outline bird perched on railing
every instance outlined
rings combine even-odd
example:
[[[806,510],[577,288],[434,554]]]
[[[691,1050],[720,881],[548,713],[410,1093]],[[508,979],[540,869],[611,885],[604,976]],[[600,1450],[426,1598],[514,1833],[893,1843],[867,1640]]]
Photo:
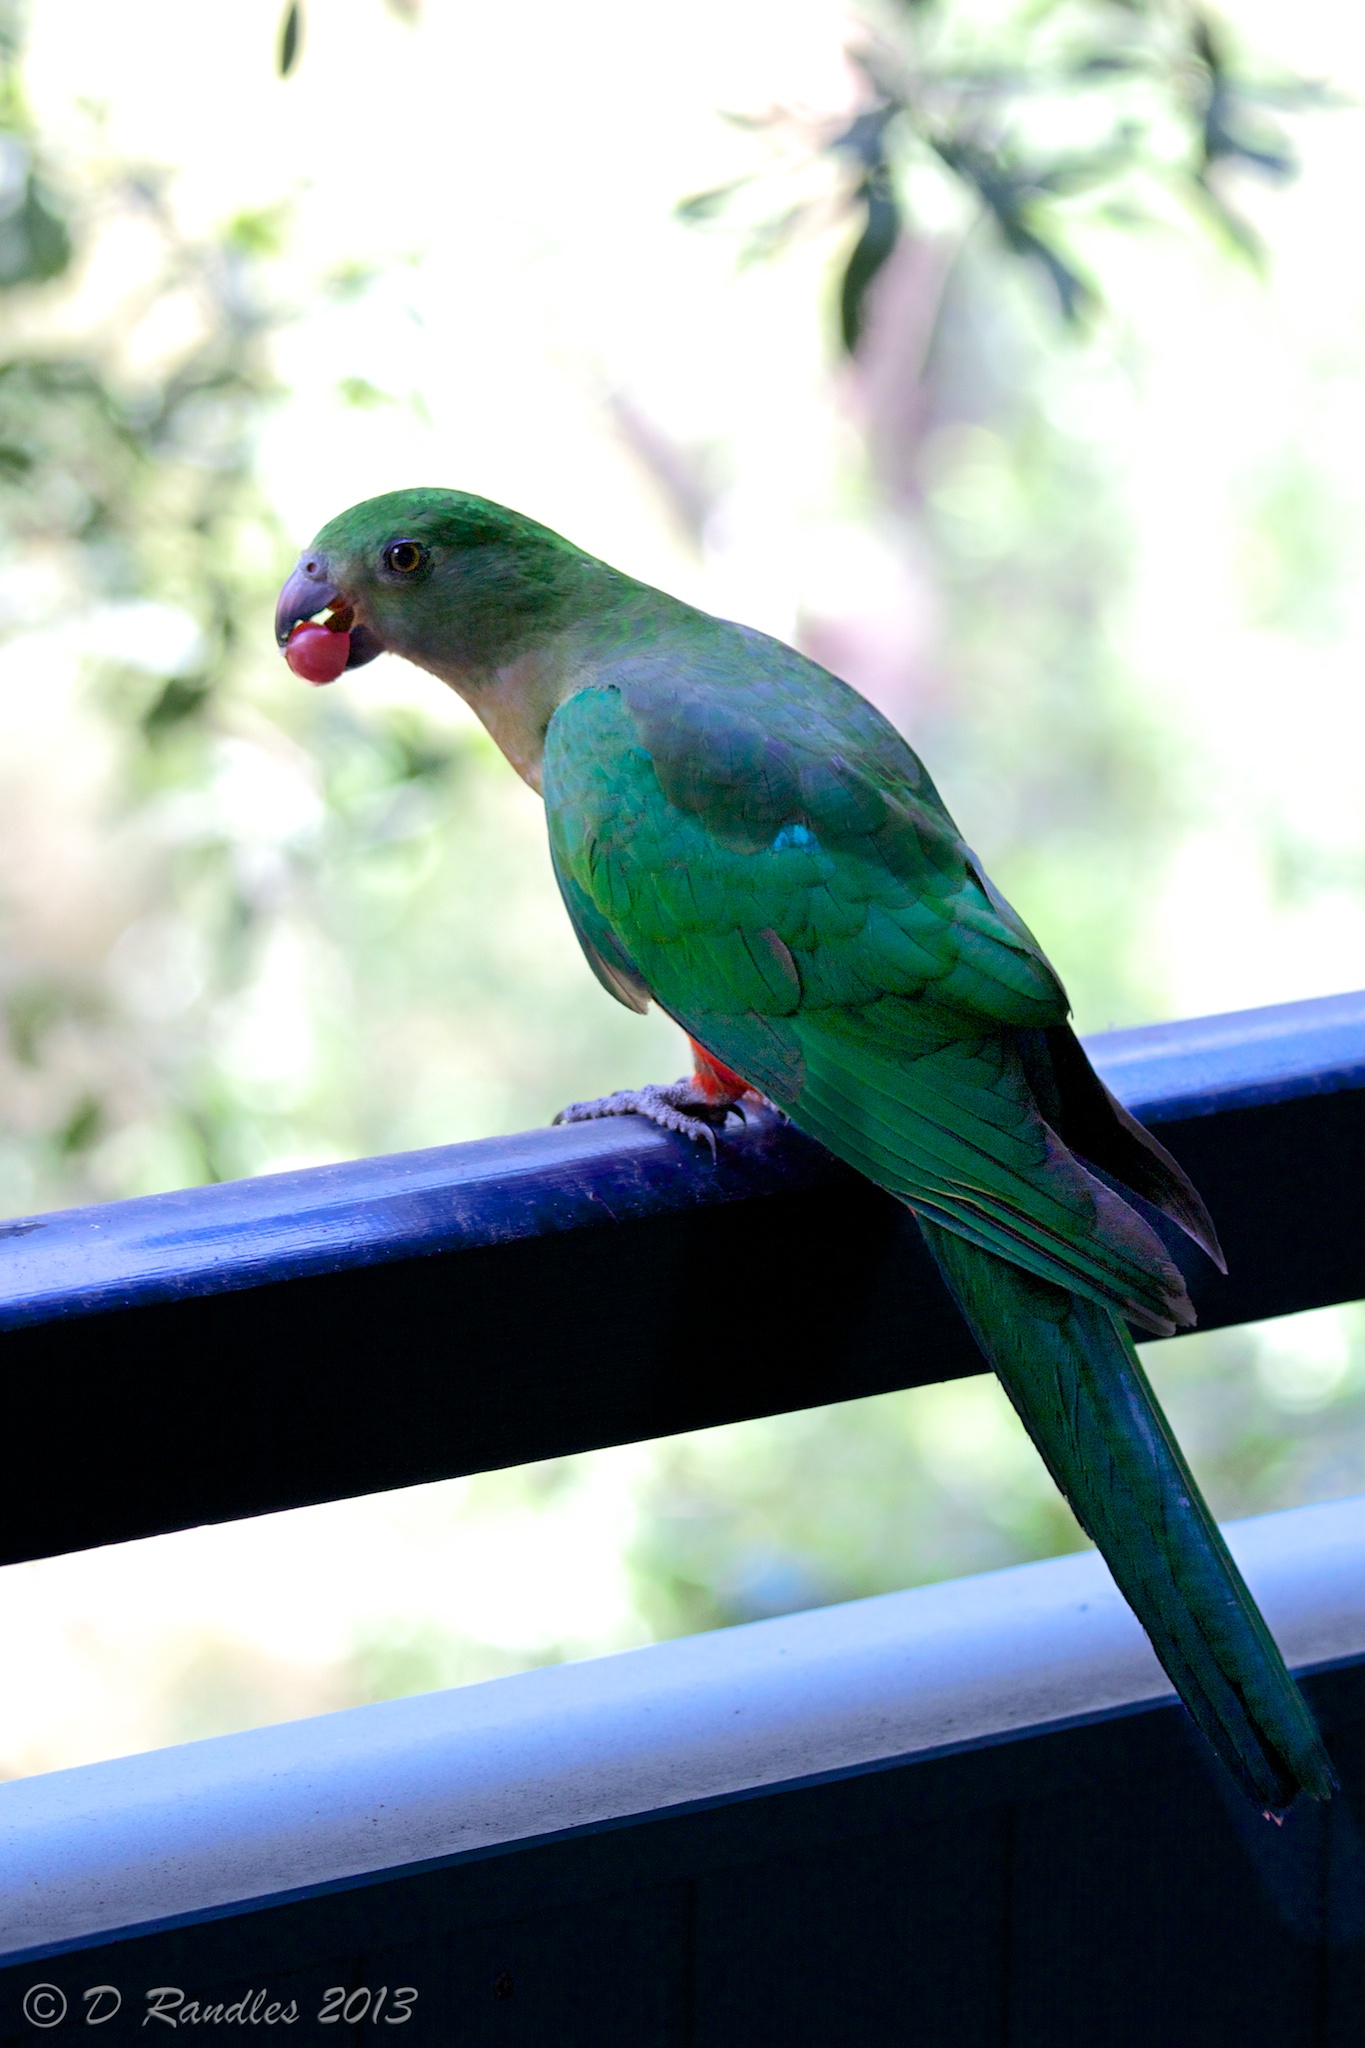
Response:
[[[692,1038],[695,1072],[683,1080],[571,1106],[568,1120],[636,1112],[712,1146],[729,1110],[753,1092],[912,1208],[945,1279],[1057,1483],[1100,1550],[1190,1713],[1243,1789],[1267,1811],[1331,1792],[1334,1774],[1312,1718],[1222,1540],[1148,1384],[1128,1329],[1167,1335],[1195,1321],[1183,1277],[1155,1232],[1113,1186],[1118,1182],[1166,1214],[1221,1267],[1223,1258],[1205,1205],[1174,1159],[1105,1090],[1068,1025],[1066,995],[1032,934],[986,878],[914,752],[851,687],[770,636],[712,617],[614,570],[528,518],[463,492],[416,488],[358,504],[322,529],[280,594],[276,635],[296,673],[321,684],[389,649],[433,673],[467,699],[513,766],[545,799],[555,874],[589,964],[612,995],[640,1012],[656,1001]]]

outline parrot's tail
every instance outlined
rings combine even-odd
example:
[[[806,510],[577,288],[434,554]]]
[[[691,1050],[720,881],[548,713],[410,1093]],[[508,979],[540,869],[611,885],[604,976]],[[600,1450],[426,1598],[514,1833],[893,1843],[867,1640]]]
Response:
[[[1103,1556],[1189,1712],[1244,1791],[1263,1809],[1282,1810],[1301,1792],[1326,1799],[1337,1782],[1315,1722],[1229,1552],[1156,1401],[1125,1325],[1106,1308],[1039,1278],[920,1216],[923,1233],[985,1356],[990,1360],[1054,1479]]]

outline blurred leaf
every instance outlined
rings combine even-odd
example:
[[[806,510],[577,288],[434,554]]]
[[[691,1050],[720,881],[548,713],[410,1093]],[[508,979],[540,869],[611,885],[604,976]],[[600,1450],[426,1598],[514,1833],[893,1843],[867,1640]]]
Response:
[[[1139,133],[1134,125],[1129,124],[1118,132],[1111,143],[1102,149],[1060,158],[1046,168],[1036,171],[1026,181],[1034,194],[1065,196],[1086,192],[1101,184],[1112,180],[1135,160],[1139,144]]]
[[[302,36],[302,13],[301,0],[289,0],[282,22],[278,42],[277,67],[280,78],[288,78],[296,67],[300,53]]]
[[[1027,209],[1039,190],[1037,176],[970,143],[945,138],[935,142],[938,155],[979,195],[1009,250],[1039,265],[1051,282],[1064,318],[1073,324],[1094,306],[1096,295],[1071,262],[1029,220]]]
[[[1201,171],[1191,175],[1190,187],[1196,208],[1232,249],[1254,265],[1259,265],[1264,259],[1264,249],[1260,238],[1252,226],[1230,206],[1209,177]]]
[[[390,394],[385,392],[365,378],[356,376],[349,376],[338,380],[337,389],[339,394],[348,405],[360,410],[372,410],[379,407],[394,405],[398,401]]]
[[[16,1060],[23,1066],[31,1068],[39,1064],[44,1041],[49,1033],[68,1013],[69,1005],[66,993],[50,982],[27,984],[11,991],[6,1007],[6,1020],[10,1046]]]
[[[68,1155],[79,1153],[89,1149],[104,1130],[105,1120],[102,1104],[93,1094],[87,1094],[81,1098],[71,1113],[57,1140],[60,1151]]]
[[[850,157],[870,175],[884,175],[887,167],[887,128],[901,108],[894,102],[888,102],[863,112],[832,140],[829,146],[832,153]]]
[[[785,117],[780,109],[771,109],[761,114],[730,110],[721,110],[719,118],[742,132],[761,133],[781,124]]]
[[[278,254],[282,246],[286,220],[285,210],[277,206],[243,212],[233,217],[224,233],[224,244],[235,252],[251,258],[265,258]]]
[[[0,216],[0,290],[48,282],[62,274],[71,262],[72,248],[69,230],[38,179],[31,173],[25,182],[20,205]]]
[[[675,218],[690,225],[698,225],[713,218],[721,212],[735,194],[751,181],[747,179],[738,179],[721,186],[700,192],[678,202],[674,209]]]
[[[342,302],[351,301],[361,296],[375,281],[376,273],[373,266],[354,260],[341,266],[326,278],[324,287],[330,296]]]
[[[141,729],[149,740],[156,741],[172,729],[199,715],[211,697],[211,684],[202,677],[174,677],[168,680],[141,720]]]
[[[1100,52],[1085,57],[1076,64],[1072,76],[1080,81],[1130,75],[1150,68],[1147,60],[1137,53],[1114,53]]]
[[[744,246],[743,259],[745,264],[770,258],[787,245],[811,218],[814,210],[810,204],[802,202],[769,219],[752,230]]]
[[[858,193],[864,208],[864,224],[847,263],[840,285],[840,318],[842,343],[847,353],[854,354],[862,333],[868,292],[896,246],[901,230],[901,212],[886,174],[865,182]]]

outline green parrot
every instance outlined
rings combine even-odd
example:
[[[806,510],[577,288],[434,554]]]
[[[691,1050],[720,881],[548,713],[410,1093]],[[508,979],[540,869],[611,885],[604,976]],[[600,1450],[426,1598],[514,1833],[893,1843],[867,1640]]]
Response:
[[[1201,1198],[1171,1156],[1106,1091],[1069,1026],[1066,994],[1032,934],[983,873],[914,752],[887,721],[846,683],[770,636],[714,617],[613,569],[529,518],[468,493],[412,488],[358,504],[323,527],[282,591],[275,629],[292,669],[320,683],[389,649],[434,674],[468,701],[517,772],[544,797],[556,880],[590,966],[611,995],[638,1012],[657,1002],[694,1042],[695,1072],[683,1080],[571,1106],[567,1120],[635,1112],[712,1145],[730,1107],[756,1095],[911,1208],[945,1280],[1062,1493],[1101,1552],[1187,1708],[1244,1792],[1272,1813],[1302,1793],[1326,1799],[1336,1780],[1314,1721],[1227,1549],[1147,1382],[1129,1330],[1166,1336],[1195,1322],[1182,1274],[1116,1181],[1165,1213],[1221,1267],[1218,1239]]]

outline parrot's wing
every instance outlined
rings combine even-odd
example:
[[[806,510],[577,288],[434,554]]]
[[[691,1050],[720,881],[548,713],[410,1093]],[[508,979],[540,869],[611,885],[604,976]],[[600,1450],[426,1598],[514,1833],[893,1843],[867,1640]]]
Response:
[[[1064,1024],[1066,999],[1031,934],[987,885],[909,747],[854,691],[762,636],[718,627],[712,651],[632,656],[558,708],[547,733],[544,786],[555,866],[582,939],[600,959],[609,932],[615,963],[705,1046],[838,1154],[928,1216],[1009,1259],[1163,1333],[1194,1320],[1182,1278],[1157,1237],[1131,1208],[1080,1165],[1039,1113],[1017,1040]]]
[[[633,727],[634,753],[642,747],[669,810],[700,829],[707,845],[756,857],[748,870],[764,906],[793,922],[808,996],[813,1002],[858,1000],[866,989],[920,996],[999,1024],[1042,1027],[1064,1021],[1069,1007],[1062,987],[1033,935],[980,871],[917,756],[885,718],[847,685],[792,650],[747,629],[712,622],[716,630],[680,662],[666,649],[630,655],[609,671]]]
[[[735,888],[747,897],[745,929],[783,929],[799,956],[805,1006],[858,1002],[884,992],[931,999],[934,1006],[989,1022],[1044,1029],[1066,1020],[1066,996],[1031,932],[983,876],[913,751],[880,714],[854,691],[793,651],[748,630],[709,621],[715,632],[681,659],[665,648],[615,662],[606,688],[588,688],[559,708],[546,735],[545,792],[557,869],[580,938],[600,955],[604,927],[631,945],[622,917],[647,916],[646,938],[700,940],[712,924],[734,924]],[[606,846],[640,876],[646,864],[668,871],[667,887],[647,894],[608,873],[574,892],[574,857]],[[790,971],[768,944],[757,965],[773,999],[784,1008]],[[636,819],[632,807],[650,795],[657,805],[652,820]]]

